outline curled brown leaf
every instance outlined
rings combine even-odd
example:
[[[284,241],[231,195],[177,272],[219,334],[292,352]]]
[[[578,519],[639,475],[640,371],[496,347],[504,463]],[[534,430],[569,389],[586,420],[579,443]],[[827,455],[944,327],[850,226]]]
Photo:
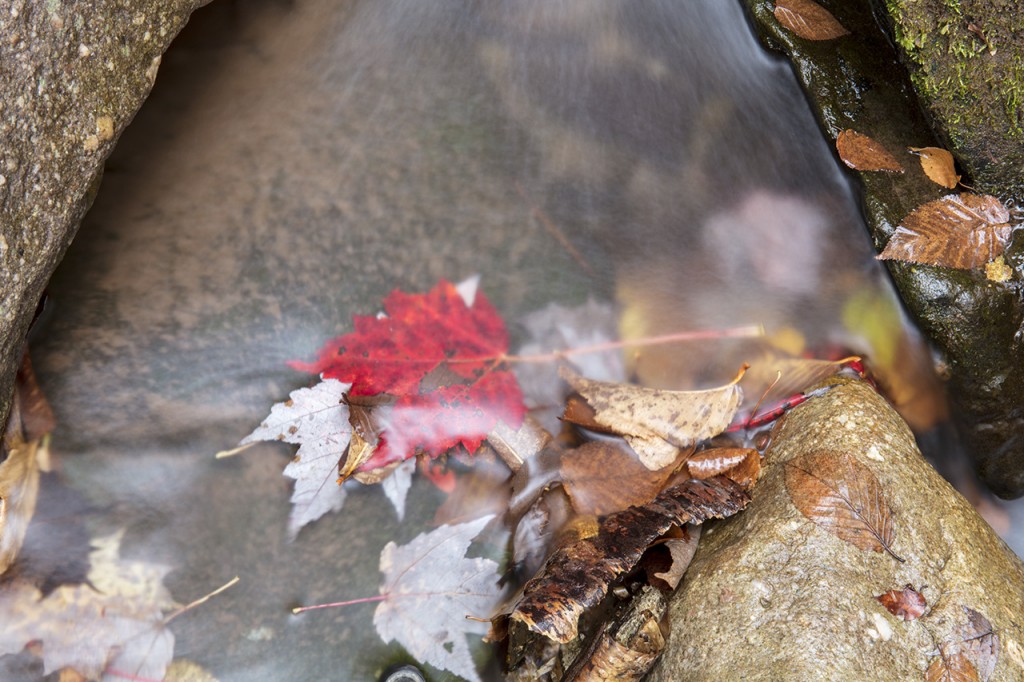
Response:
[[[761,463],[760,456],[757,450],[750,448],[726,448],[722,447],[704,450],[694,454],[686,461],[686,466],[689,473],[693,478],[704,479],[718,475],[724,475],[745,488],[749,488],[756,482],[761,472]]]
[[[906,621],[913,620],[921,616],[927,607],[927,602],[921,593],[914,589],[912,584],[908,584],[900,590],[892,590],[881,595],[875,597],[891,614]]]

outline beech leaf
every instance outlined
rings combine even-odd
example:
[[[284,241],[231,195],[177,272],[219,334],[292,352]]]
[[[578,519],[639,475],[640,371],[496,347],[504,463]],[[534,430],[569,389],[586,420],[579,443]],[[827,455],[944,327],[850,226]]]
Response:
[[[693,478],[704,479],[723,474],[747,490],[757,481],[761,473],[761,459],[757,450],[750,448],[710,448],[694,454],[686,462],[687,471]]]
[[[849,34],[848,30],[840,24],[833,15],[820,5],[810,0],[776,0],[774,15],[781,25],[803,38],[814,41],[820,41],[833,39]]]
[[[488,618],[498,604],[501,594],[496,562],[483,558],[466,558],[465,554],[471,542],[494,516],[488,516],[463,524],[441,527],[431,532],[421,534],[402,547],[390,541],[383,549],[380,559],[380,569],[384,576],[380,591],[385,598],[376,608],[373,621],[378,634],[386,642],[397,641],[417,660],[475,682],[480,681],[467,644],[466,635],[487,633],[487,624],[466,617]]]
[[[923,595],[913,588],[912,584],[907,584],[903,589],[890,591],[875,597],[891,614],[905,621],[913,620],[921,616],[927,607],[927,603]]]
[[[962,653],[955,653],[948,656],[940,652],[932,661],[925,673],[925,682],[980,682],[977,670],[967,657]]]
[[[836,139],[836,147],[842,161],[850,168],[861,171],[881,171],[903,173],[904,169],[897,159],[880,143],[866,135],[848,129],[841,132]]]
[[[950,643],[956,646],[971,662],[977,671],[978,675],[983,682],[989,679],[993,672],[998,661],[999,645],[999,639],[992,625],[984,615],[977,611],[968,607],[963,607],[965,619],[954,631],[955,639]]]
[[[300,445],[295,458],[284,468],[284,475],[296,480],[295,488],[291,498],[292,506],[288,526],[289,537],[293,539],[302,527],[329,512],[341,510],[345,499],[345,489],[337,483],[339,461],[348,446],[351,435],[348,408],[342,397],[351,386],[334,379],[326,379],[312,388],[304,388],[291,392],[289,400],[274,405],[267,420],[242,441],[241,445],[262,441],[280,441]]]
[[[663,492],[648,504],[609,515],[601,520],[597,534],[561,547],[549,558],[540,574],[525,585],[522,596],[509,614],[512,620],[521,622],[531,631],[563,644],[576,638],[579,619],[584,612],[600,603],[615,580],[632,570],[652,543],[673,527],[733,515],[746,506],[750,498],[739,486],[727,479],[719,477],[708,481],[689,480]]]
[[[622,510],[635,505],[642,505],[654,499],[668,480],[671,470],[667,468],[653,471],[644,466],[633,451],[620,441],[601,440],[587,442],[577,448],[563,452],[561,462],[561,479],[564,487],[578,513],[599,516]]]
[[[562,367],[561,375],[587,402],[594,410],[594,419],[609,430],[624,437],[637,453],[645,467],[654,470],[666,467],[675,461],[680,450],[720,433],[728,427],[742,399],[742,391],[735,381],[722,387],[695,391],[669,391],[586,379]]]
[[[905,561],[893,551],[892,546],[895,536],[895,528],[892,511],[884,497],[881,485],[869,468],[844,452],[821,450],[804,455],[785,463],[785,484],[793,504],[806,518],[825,530],[863,550],[879,552],[885,551],[900,562]]]
[[[960,181],[961,176],[956,174],[954,158],[950,152],[944,149],[936,147],[914,148],[910,146],[909,150],[919,156],[922,169],[926,176],[934,182],[948,189],[954,189]]]
[[[86,584],[60,586],[44,598],[36,587],[20,581],[5,584],[0,591],[0,655],[18,653],[30,642],[40,642],[45,675],[69,667],[88,679],[99,679],[108,668],[141,679],[161,680],[173,655],[174,635],[164,627],[165,614],[177,606],[162,582],[171,567],[124,560],[118,556],[122,532],[94,540],[95,548],[90,555],[91,567]]]
[[[1011,236],[1012,228],[1008,223],[1010,215],[1005,206],[994,196],[962,193],[948,195],[917,207],[903,219],[878,258],[882,260],[894,260],[964,269],[979,267],[1003,253]]]

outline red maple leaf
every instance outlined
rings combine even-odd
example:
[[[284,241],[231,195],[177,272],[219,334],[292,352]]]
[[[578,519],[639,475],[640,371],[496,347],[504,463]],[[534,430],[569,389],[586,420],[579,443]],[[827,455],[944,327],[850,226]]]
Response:
[[[412,456],[418,452],[435,457],[459,445],[473,453],[500,420],[517,429],[526,413],[522,393],[515,377],[503,362],[508,348],[508,333],[500,316],[483,294],[478,292],[469,306],[452,284],[442,280],[427,294],[409,294],[395,289],[384,301],[384,315],[354,317],[355,331],[334,339],[323,346],[316,361],[289,363],[294,368],[352,384],[349,394],[354,397],[387,394],[395,399],[383,418],[381,437],[374,455],[358,468],[365,472]]]

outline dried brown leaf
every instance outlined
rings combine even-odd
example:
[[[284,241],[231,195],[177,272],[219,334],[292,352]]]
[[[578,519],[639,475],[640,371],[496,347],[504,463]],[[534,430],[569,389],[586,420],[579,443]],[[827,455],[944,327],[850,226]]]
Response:
[[[941,653],[932,660],[925,674],[926,682],[981,682],[975,667],[962,652],[947,656]]]
[[[727,448],[723,447],[704,450],[694,454],[686,461],[686,466],[691,476],[700,479],[704,479],[719,475],[724,475],[746,489],[750,488],[757,480],[761,472],[761,465],[760,456],[757,450],[750,448]]]
[[[904,169],[897,159],[880,143],[866,135],[848,129],[841,132],[836,139],[836,147],[842,161],[850,168],[861,171],[881,171],[903,173]]]
[[[670,555],[670,561],[668,566],[665,570],[654,572],[653,577],[663,581],[670,590],[674,590],[678,585],[690,564],[696,551],[701,533],[701,526],[689,525],[682,529],[682,537],[667,538],[663,543]]]
[[[727,479],[719,477],[708,481],[689,480],[662,493],[649,504],[607,516],[601,521],[598,534],[559,548],[547,561],[542,572],[524,587],[523,594],[511,613],[511,619],[525,625],[530,630],[562,644],[576,639],[578,620],[585,611],[601,602],[613,581],[633,569],[647,548],[671,527],[702,522],[709,518],[723,518],[736,513],[746,506],[750,498],[739,486]]]
[[[613,432],[623,436],[638,454],[643,465],[652,470],[666,467],[675,461],[680,450],[724,431],[731,421],[742,398],[742,391],[735,382],[716,388],[697,391],[666,391],[624,384],[588,380],[564,368],[560,375],[594,408],[594,420]]]
[[[966,620],[957,627],[954,632],[955,639],[953,643],[957,644],[959,648],[972,663],[982,681],[988,680],[992,674],[998,661],[999,639],[988,619],[981,613],[968,607],[963,607]]]
[[[642,505],[654,499],[667,481],[671,469],[653,471],[644,466],[633,451],[620,441],[604,440],[588,442],[575,449],[567,451],[562,455],[561,473],[562,481],[575,509],[582,514],[603,515],[619,511],[635,505]]]
[[[913,620],[921,616],[927,607],[926,599],[908,583],[902,590],[893,590],[875,597],[891,614],[906,621]]]
[[[810,0],[777,0],[773,15],[783,26],[799,36],[808,40],[818,41],[834,39],[849,34],[848,30],[839,23],[834,16],[820,5]]]
[[[947,150],[936,147],[914,148],[910,146],[909,151],[919,155],[922,169],[927,177],[934,182],[948,189],[952,189],[956,187],[962,177],[955,172],[955,165],[953,156]]]
[[[951,194],[917,207],[903,219],[878,259],[888,259],[963,269],[978,267],[1002,254],[1011,236],[1012,228],[1009,224],[1009,212],[997,198],[989,195],[963,194]]]
[[[881,485],[869,468],[844,452],[821,450],[807,454],[785,463],[785,483],[794,506],[813,523],[861,549],[879,552],[885,551],[899,561],[905,561],[892,550],[895,533],[893,514],[883,494]]]

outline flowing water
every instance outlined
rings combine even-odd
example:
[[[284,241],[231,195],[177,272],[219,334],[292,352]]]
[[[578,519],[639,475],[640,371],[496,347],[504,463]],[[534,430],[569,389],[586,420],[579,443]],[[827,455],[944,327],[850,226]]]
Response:
[[[32,343],[37,369],[59,420],[52,444],[64,484],[84,496],[86,527],[94,537],[125,528],[122,555],[171,567],[165,582],[178,602],[187,602],[239,575],[240,584],[174,621],[175,657],[194,659],[222,680],[371,679],[406,655],[373,632],[372,604],[291,616],[291,606],[376,594],[380,550],[389,539],[404,543],[426,528],[442,496],[428,484],[416,483],[403,524],[377,489],[354,486],[343,509],[286,540],[290,482],[280,474],[293,450],[269,443],[227,461],[212,458],[257,426],[271,405],[310,380],[284,363],[312,356],[324,340],[349,330],[352,314],[372,314],[390,290],[425,291],[441,278],[457,281],[479,272],[482,289],[509,323],[516,345],[527,337],[517,319],[552,302],[574,307],[591,298],[618,306],[620,332],[629,337],[761,323],[775,348],[878,354],[893,364],[929,364],[924,350],[903,333],[889,285],[874,259],[852,195],[787,66],[758,47],[737,3],[603,0],[364,0],[249,0],[243,4],[221,1],[199,11],[163,61],[155,92],[111,157],[99,197],[50,288],[50,306]],[[686,387],[727,381],[752,348],[745,341],[656,349],[633,359],[633,371],[647,384]],[[923,399],[918,415],[924,427],[942,415],[930,384],[905,380]]]

